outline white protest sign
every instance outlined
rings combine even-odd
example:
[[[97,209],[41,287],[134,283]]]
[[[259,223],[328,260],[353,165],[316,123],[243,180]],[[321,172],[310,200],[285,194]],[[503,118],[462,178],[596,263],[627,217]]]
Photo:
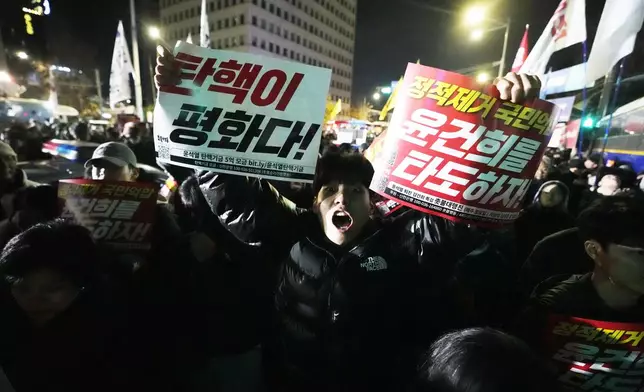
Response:
[[[159,161],[184,167],[279,180],[305,182],[313,181],[322,131],[321,127],[332,70],[250,54],[208,49],[181,42],[175,48],[175,56],[182,69],[182,82],[177,86],[161,87],[156,105],[154,118],[155,146]]]

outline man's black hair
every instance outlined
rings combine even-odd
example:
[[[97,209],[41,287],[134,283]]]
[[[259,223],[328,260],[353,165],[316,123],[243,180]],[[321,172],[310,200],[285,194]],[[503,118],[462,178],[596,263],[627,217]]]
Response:
[[[184,231],[188,231],[201,230],[212,214],[210,207],[206,199],[203,195],[199,187],[199,183],[198,179],[195,175],[191,175],[182,182],[178,189],[174,204],[175,211],[180,225]]]
[[[581,212],[577,220],[580,237],[583,241],[594,240],[605,248],[610,244],[621,244],[632,239],[637,244],[644,247],[644,198],[640,195],[618,195],[616,196],[602,197],[594,201],[588,208]]]
[[[344,153],[327,153],[321,157],[318,161],[313,189],[316,196],[323,186],[332,182],[337,181],[341,183],[355,183],[359,182],[368,189],[374,174],[374,169],[370,162],[362,155],[354,153],[342,154]]]
[[[493,329],[473,328],[446,334],[432,345],[419,369],[419,375],[415,390],[419,392],[531,392],[558,391],[554,376],[550,374],[542,360],[523,342],[515,337]]]
[[[591,161],[596,164],[599,164],[602,160],[602,155],[599,153],[590,153],[586,158],[586,159]]]
[[[49,268],[65,275],[78,287],[85,287],[96,283],[99,277],[99,251],[88,230],[81,226],[61,220],[56,220],[50,222],[38,224],[18,235],[8,242],[0,256],[0,277],[6,282],[11,283],[19,280],[29,273],[42,268]]]

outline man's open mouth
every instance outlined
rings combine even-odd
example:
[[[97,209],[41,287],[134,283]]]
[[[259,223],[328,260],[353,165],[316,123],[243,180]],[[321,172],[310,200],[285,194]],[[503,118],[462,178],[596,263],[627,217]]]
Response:
[[[333,215],[332,222],[339,231],[344,232],[349,230],[353,224],[353,220],[350,214],[345,211],[336,211]]]

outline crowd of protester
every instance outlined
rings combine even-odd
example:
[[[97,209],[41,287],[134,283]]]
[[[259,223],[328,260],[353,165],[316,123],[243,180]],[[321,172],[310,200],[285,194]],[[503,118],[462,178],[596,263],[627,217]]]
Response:
[[[375,169],[362,154],[367,146],[336,145],[324,138],[313,184],[284,183],[209,172],[194,173],[166,167],[180,184],[165,203],[157,204],[151,250],[144,254],[121,253],[95,242],[87,229],[61,218],[55,187],[29,183],[16,165],[18,156],[8,143],[0,143],[0,238],[4,247],[0,258],[0,385],[7,379],[16,392],[69,391],[409,391],[466,392],[555,391],[559,389],[540,344],[549,313],[616,322],[643,322],[644,268],[644,204],[636,174],[626,166],[604,167],[597,156],[570,157],[568,152],[548,151],[542,160],[520,216],[511,227],[493,230],[453,222],[406,208],[384,217],[373,207],[377,197],[368,190]],[[137,165],[144,154],[130,147],[137,142],[104,140],[86,163],[88,178],[101,181],[139,181]],[[515,101],[539,92],[535,81],[511,74],[497,82],[501,97]],[[161,58],[157,82],[163,84],[171,66],[167,56]],[[137,141],[142,136],[132,129],[120,136]]]
[[[125,144],[133,150],[141,163],[152,166],[157,166],[152,133],[152,129],[143,123],[127,122],[108,127],[100,125],[93,125],[85,121],[79,120],[67,123],[59,122],[53,122],[46,124],[36,122],[31,120],[26,123],[22,122],[15,122],[6,126],[0,133],[0,139],[10,146],[16,154],[19,161],[29,161],[45,159],[50,157],[42,152],[42,143],[52,139],[71,141],[101,143],[112,141],[117,141]]]

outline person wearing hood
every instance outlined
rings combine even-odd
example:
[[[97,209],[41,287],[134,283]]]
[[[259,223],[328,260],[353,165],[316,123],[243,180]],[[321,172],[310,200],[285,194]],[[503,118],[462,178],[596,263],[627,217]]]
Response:
[[[0,220],[5,219],[12,215],[15,195],[20,189],[37,186],[38,184],[27,179],[26,173],[17,166],[18,161],[18,157],[16,153],[10,145],[0,141]]]
[[[515,222],[514,227],[515,227],[517,250],[517,261],[522,264],[527,258],[538,241],[549,235],[574,226],[574,218],[569,212],[567,207],[569,196],[569,190],[563,182],[557,181],[548,181],[543,183],[536,193],[531,204],[525,209],[523,213]]]

